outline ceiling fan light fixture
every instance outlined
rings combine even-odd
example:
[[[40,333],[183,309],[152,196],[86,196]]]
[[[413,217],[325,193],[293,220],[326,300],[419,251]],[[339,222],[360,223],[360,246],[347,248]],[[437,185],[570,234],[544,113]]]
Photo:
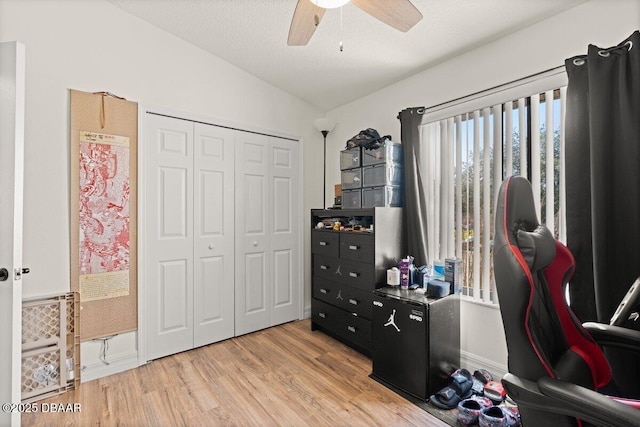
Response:
[[[319,7],[327,9],[336,8],[340,7],[348,3],[349,3],[350,0],[310,0],[312,3]]]

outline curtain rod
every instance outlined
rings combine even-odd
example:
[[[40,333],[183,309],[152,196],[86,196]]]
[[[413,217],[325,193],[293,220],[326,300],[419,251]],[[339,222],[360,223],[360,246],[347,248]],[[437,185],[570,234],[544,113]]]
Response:
[[[499,85],[486,89],[467,95],[448,101],[424,108],[424,110],[418,112],[422,114],[429,112],[430,113],[437,111],[441,109],[450,107],[498,92],[503,90],[522,85],[546,75],[554,75],[562,72],[566,72],[565,65],[560,66],[549,69],[520,78],[504,84]]]

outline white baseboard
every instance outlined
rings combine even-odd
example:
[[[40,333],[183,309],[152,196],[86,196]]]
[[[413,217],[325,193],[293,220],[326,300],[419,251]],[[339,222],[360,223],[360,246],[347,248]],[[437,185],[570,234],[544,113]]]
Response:
[[[496,362],[476,355],[463,350],[460,351],[461,367],[468,369],[472,373],[478,369],[485,369],[491,373],[495,380],[498,380],[506,374],[507,370],[507,366],[501,364]]]
[[[81,375],[81,383],[83,383],[115,374],[140,366],[137,350],[130,352],[112,356],[108,359],[109,365],[105,365],[102,361],[93,362],[89,364],[83,365]]]
[[[303,316],[304,319],[312,317],[311,316],[311,307],[312,306],[308,305],[304,307]]]

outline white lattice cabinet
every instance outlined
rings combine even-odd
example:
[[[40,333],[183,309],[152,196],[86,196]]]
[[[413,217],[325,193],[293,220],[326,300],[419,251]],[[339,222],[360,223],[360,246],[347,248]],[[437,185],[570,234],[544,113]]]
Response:
[[[24,300],[22,307],[22,398],[23,402],[33,401],[64,392],[77,386],[80,379],[79,301],[78,293],[67,293],[48,297]]]

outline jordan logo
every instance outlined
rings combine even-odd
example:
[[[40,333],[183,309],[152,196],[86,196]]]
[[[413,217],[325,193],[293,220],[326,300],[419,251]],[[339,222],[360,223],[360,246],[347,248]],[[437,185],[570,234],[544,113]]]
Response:
[[[341,270],[341,266],[339,265],[335,273],[337,275],[343,276],[342,275]]]
[[[338,300],[343,300],[343,298],[341,294],[341,290],[340,289],[336,298]]]
[[[392,326],[398,331],[396,332],[400,332],[400,330],[395,323],[395,317],[396,311],[394,308],[393,311],[389,318],[388,322],[384,324],[385,328],[387,326]]]

